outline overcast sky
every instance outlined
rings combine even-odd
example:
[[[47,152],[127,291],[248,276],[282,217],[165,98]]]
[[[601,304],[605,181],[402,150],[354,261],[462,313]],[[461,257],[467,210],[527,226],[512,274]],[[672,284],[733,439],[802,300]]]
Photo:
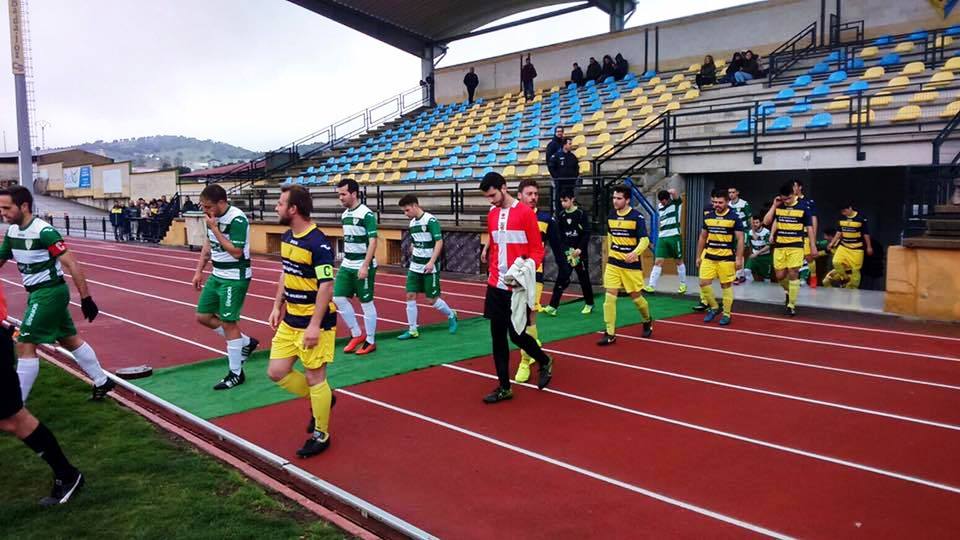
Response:
[[[420,72],[419,59],[283,0],[29,0],[37,117],[50,125],[46,130],[47,148],[84,142],[161,134],[210,138],[256,150],[272,149],[418,84]],[[592,9],[455,43],[441,65],[450,65],[607,31],[608,15]],[[750,2],[746,0],[640,0],[640,7],[627,26],[635,26]],[[10,71],[9,32],[4,1],[0,35],[2,75],[0,79],[0,124],[8,151],[17,150],[13,76]]]

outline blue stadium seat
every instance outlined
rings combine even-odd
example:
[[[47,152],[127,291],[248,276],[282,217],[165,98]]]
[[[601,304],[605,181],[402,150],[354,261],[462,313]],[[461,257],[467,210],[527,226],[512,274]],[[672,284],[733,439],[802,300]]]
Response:
[[[457,156],[450,156],[445,160],[443,161],[443,165],[448,167],[455,166],[457,165],[459,161]]]
[[[788,114],[803,114],[809,112],[811,109],[811,104],[803,102],[805,103],[797,103],[787,110]]]
[[[335,162],[337,164],[342,164],[346,163],[346,156],[341,156],[337,158]]]
[[[443,179],[452,179],[454,176],[454,172],[452,168],[447,168],[438,175],[437,174],[436,179],[440,180]]]
[[[318,181],[318,183],[322,185],[328,183],[330,179],[330,175],[324,174]]]
[[[824,84],[816,87],[812,90],[810,95],[815,97],[824,96],[828,94],[831,90],[829,85]]]
[[[324,165],[320,165],[316,170],[317,173],[324,173],[326,170],[326,166]]]
[[[457,179],[471,179],[473,176],[473,168],[467,167],[459,172],[456,176]]]
[[[498,151],[500,147],[499,142],[494,141],[489,144],[489,145],[487,149],[489,152],[494,152]]]
[[[483,134],[477,134],[469,140],[472,143],[482,143],[484,138]]]
[[[625,82],[626,81],[632,81],[636,80],[636,75],[632,72],[628,72],[624,77]]]
[[[767,127],[767,131],[783,131],[792,128],[793,124],[792,118],[789,116],[782,116],[775,118],[773,122]]]
[[[582,122],[583,120],[582,114],[580,112],[576,112],[569,118],[568,122],[571,124],[574,124]]]
[[[602,82],[605,84],[615,83],[616,81],[614,77],[612,76],[607,76]]]
[[[520,119],[516,119],[518,120],[515,120],[507,126],[508,131],[509,130],[516,130],[520,129],[522,125],[522,120]]]
[[[879,46],[883,46],[888,45],[892,43],[892,37],[889,35],[881,36],[874,40],[873,45]]]
[[[758,104],[755,111],[757,115],[761,115],[770,116],[776,112],[776,106],[774,102],[770,101],[765,101]]]
[[[447,151],[447,155],[451,156],[455,156],[460,155],[463,151],[463,147],[458,145],[458,146],[453,147],[448,153]]]
[[[877,65],[885,67],[897,64],[900,62],[900,58],[898,54],[892,52],[885,55],[878,61]]]
[[[496,132],[492,134],[487,136],[487,139],[493,142],[496,142],[501,140],[502,136],[501,132]]]
[[[317,179],[316,175],[310,175],[310,176],[306,178],[304,183],[307,185],[314,185],[317,183]]]
[[[640,78],[640,80],[644,80],[642,81],[648,80],[656,76],[656,71],[654,70],[647,70]]]
[[[960,35],[960,26],[955,26],[953,27],[947,28],[944,32],[945,35],[951,36]]]
[[[818,113],[806,124],[805,128],[809,129],[820,128],[824,128],[828,127],[832,125],[832,117],[830,113],[824,113]]]
[[[529,150],[538,149],[540,145],[540,141],[536,139],[531,139],[531,140],[524,144],[522,148],[524,149],[522,150]]]
[[[409,182],[416,181],[418,177],[418,175],[417,171],[410,171],[406,176],[404,179],[404,183]]]
[[[596,81],[591,79],[592,80],[587,80],[584,87],[588,89],[593,87],[596,85]]]
[[[292,176],[288,176],[285,181],[284,183],[288,184],[293,183],[294,180]]]
[[[821,62],[814,65],[808,72],[809,75],[814,75],[821,74],[829,72],[829,66],[826,62]]]
[[[549,118],[543,122],[543,125],[547,127],[553,127],[557,125],[561,122],[561,117],[558,115],[554,115]]]
[[[507,165],[516,163],[518,159],[517,151],[511,151],[504,156],[500,158],[500,163]]]
[[[440,165],[440,158],[438,157],[434,157],[428,164],[429,167],[434,168],[439,167]]]
[[[307,174],[312,174],[316,172],[315,167],[313,166],[309,166],[306,171]]]
[[[849,85],[845,92],[851,94],[855,94],[859,92],[867,91],[869,89],[869,85],[868,81],[858,80]]]
[[[846,66],[848,70],[861,69],[865,69],[865,63],[863,59],[859,58],[855,58],[848,61]]]
[[[626,85],[625,83],[625,88],[631,90],[636,88],[640,86],[640,83],[634,78],[627,80]]]
[[[498,122],[498,123],[494,125],[491,129],[494,131],[501,131],[503,130],[505,126],[504,126],[503,122]]]
[[[812,83],[812,77],[809,75],[799,75],[794,81],[791,86],[794,88],[800,88],[805,87]]]
[[[430,180],[435,179],[436,175],[435,171],[433,169],[423,172],[419,178],[419,180]]]
[[[519,138],[521,134],[519,129],[514,129],[506,134],[506,137],[510,139],[517,139]]]
[[[746,133],[750,133],[750,124],[747,119],[742,119],[737,124],[730,132],[734,134]]]
[[[359,151],[357,147],[352,146],[347,149],[347,153],[351,155],[358,153],[358,151]]]
[[[826,57],[824,61],[828,63],[837,61],[840,57],[840,53],[838,50],[834,50]]]
[[[477,156],[473,154],[468,156],[463,160],[461,164],[466,165],[471,165],[476,164],[477,160]]]
[[[481,165],[482,164],[488,164],[495,163],[496,161],[496,155],[494,152],[490,152],[480,160]]]
[[[521,121],[524,113],[518,112],[507,118],[516,121]]]
[[[373,154],[369,153],[364,155],[362,161],[366,163],[372,161],[373,159]]]
[[[535,138],[540,136],[540,131],[539,127],[535,127],[527,132],[524,136],[526,138]]]
[[[837,83],[845,81],[847,78],[846,72],[842,70],[838,70],[830,74],[826,82],[829,84]]]
[[[598,100],[596,101],[592,101],[587,108],[587,111],[591,113],[595,112],[602,109],[602,103]]]
[[[926,40],[928,36],[928,32],[922,29],[914,32],[909,35],[908,39],[912,41],[922,41]]]
[[[472,154],[476,154],[480,152],[481,150],[480,144],[473,144],[473,145],[469,147],[468,151]]]
[[[298,176],[295,183],[303,185],[305,181],[304,176]]]
[[[781,90],[774,98],[774,100],[786,100],[794,98],[796,92],[791,88],[786,88]]]

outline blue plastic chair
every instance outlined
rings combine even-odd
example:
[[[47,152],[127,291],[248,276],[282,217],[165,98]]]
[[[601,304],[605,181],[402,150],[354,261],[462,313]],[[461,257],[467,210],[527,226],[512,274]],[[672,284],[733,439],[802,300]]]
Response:
[[[418,175],[417,171],[410,171],[406,176],[404,180],[404,182],[410,182],[415,181],[418,179]]]
[[[768,132],[769,131],[783,131],[792,128],[793,124],[792,118],[789,116],[782,116],[777,118],[766,128]]]
[[[329,183],[330,177],[330,176],[325,174],[318,181],[321,185]]]
[[[561,117],[557,115],[553,116],[552,116],[543,122],[543,126],[548,127],[553,127],[560,123],[561,121]]]
[[[462,147],[458,145],[454,147],[446,154],[450,156],[455,156],[460,155],[463,151]]]
[[[509,124],[506,129],[511,130],[517,130],[521,128],[522,124],[522,120],[518,119]]]
[[[535,138],[540,136],[540,128],[536,127],[527,132],[524,136],[526,138]]]
[[[458,164],[458,160],[457,156],[453,155],[447,158],[443,163],[443,165],[449,167],[454,166]]]
[[[770,116],[776,112],[776,106],[774,102],[770,101],[764,101],[757,105],[756,110],[756,115],[761,115]]]
[[[512,151],[500,158],[500,163],[505,165],[514,164],[518,161],[518,155],[516,151]]]
[[[883,46],[888,45],[892,43],[892,37],[889,35],[881,36],[874,40],[873,45],[879,46]]]
[[[960,35],[960,26],[956,26],[948,28],[944,32],[944,34],[950,36]]]
[[[907,39],[914,41],[922,41],[927,39],[928,35],[927,31],[921,29],[914,32],[909,35]]]
[[[832,123],[832,117],[830,113],[824,113],[826,112],[816,114],[805,127],[806,129],[824,128],[829,127]]]
[[[472,165],[477,163],[477,156],[475,155],[469,155],[460,163],[463,165]]]
[[[345,164],[341,166],[341,172],[350,172],[351,168],[351,165],[349,164]]]
[[[531,140],[524,144],[523,147],[524,150],[529,150],[538,149],[540,145],[540,141],[536,139],[531,139]]]
[[[501,132],[496,132],[487,136],[487,139],[493,142],[494,143],[501,140],[502,136]]]
[[[473,144],[473,145],[469,147],[468,151],[472,154],[476,154],[480,152],[481,150],[480,144]]]
[[[305,181],[304,176],[298,176],[295,183],[303,185]]]
[[[431,180],[435,179],[436,175],[435,171],[432,169],[424,172],[419,178],[421,180]]]
[[[437,175],[436,179],[440,180],[441,179],[452,179],[454,176],[454,172],[452,168],[447,168],[439,175]]]
[[[824,84],[816,87],[812,90],[810,95],[816,97],[824,96],[828,94],[831,90],[829,85]]]
[[[625,85],[625,88],[631,90],[636,88],[640,86],[640,84],[635,78],[627,81]]]
[[[310,175],[310,176],[306,178],[304,183],[307,185],[313,185],[317,183],[317,179],[316,175]]]
[[[506,137],[514,140],[519,138],[521,134],[519,129],[515,129],[507,133]]]
[[[468,142],[475,143],[482,143],[484,138],[483,134],[478,134],[468,140],[470,141]]]
[[[829,84],[844,82],[847,78],[847,73],[841,69],[830,74],[826,82]]]
[[[487,149],[489,152],[495,152],[499,150],[500,146],[499,142],[494,141],[489,144],[489,145]]]
[[[892,52],[885,55],[878,61],[877,65],[880,66],[886,67],[900,63],[900,58],[898,54]]]
[[[787,88],[780,90],[773,100],[786,100],[794,98],[795,94],[795,90],[791,88]]]
[[[307,174],[312,174],[316,172],[315,167],[313,166],[309,166],[306,171]]]
[[[808,86],[812,81],[812,77],[809,75],[799,75],[794,81],[791,85],[791,87],[796,88],[802,88]]]
[[[289,184],[293,183],[294,180],[292,176],[288,176],[285,181],[284,183]]]
[[[632,72],[628,72],[624,77],[624,81],[631,81],[636,80],[636,75]]]
[[[656,71],[654,70],[648,70],[639,78],[642,80],[648,80],[656,76]]]
[[[807,73],[810,75],[814,75],[821,74],[829,72],[830,69],[828,64],[824,62],[821,62],[814,65]]]
[[[863,59],[859,58],[855,58],[847,62],[847,69],[853,70],[856,69],[865,69],[865,63]]]
[[[849,94],[855,94],[859,92],[866,91],[869,89],[869,82],[862,80],[858,80],[849,85],[849,87],[844,91]]]
[[[440,166],[440,159],[439,157],[435,157],[431,159],[432,160],[428,163],[428,167],[435,168]]]
[[[825,58],[825,62],[829,63],[832,62],[839,60],[840,56],[840,55],[839,51],[835,50],[834,50]]]
[[[807,103],[797,103],[787,110],[788,114],[803,114],[809,112],[811,109],[811,105]]]
[[[734,128],[732,128],[730,132],[733,134],[750,133],[750,124],[747,119],[743,119],[738,122]]]
[[[617,82],[613,76],[608,76],[602,82],[605,84],[609,84]]]
[[[496,161],[496,155],[494,152],[490,152],[480,160],[481,165],[482,164],[488,164],[495,163]]]
[[[568,122],[571,124],[574,124],[582,122],[583,120],[582,114],[580,112],[576,112],[570,117]]]
[[[584,88],[589,89],[590,89],[596,86],[596,81],[591,79],[586,81]]]
[[[602,103],[599,101],[592,101],[587,108],[587,111],[591,113],[595,112],[602,109]]]
[[[493,131],[501,131],[503,130],[505,126],[504,126],[503,122],[497,122],[492,128]]]
[[[456,176],[457,179],[471,179],[473,176],[473,168],[467,167],[459,172]]]

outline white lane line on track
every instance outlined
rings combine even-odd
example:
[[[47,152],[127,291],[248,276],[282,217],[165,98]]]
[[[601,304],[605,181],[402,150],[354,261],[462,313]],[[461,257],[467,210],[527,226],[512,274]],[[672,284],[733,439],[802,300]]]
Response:
[[[881,333],[911,337],[935,339],[960,342],[960,337],[953,337],[919,333],[885,329],[871,328],[852,325],[848,325],[803,319],[782,318],[752,314],[742,313],[737,313],[737,317],[745,317],[778,322],[787,323],[828,327],[876,333]]]

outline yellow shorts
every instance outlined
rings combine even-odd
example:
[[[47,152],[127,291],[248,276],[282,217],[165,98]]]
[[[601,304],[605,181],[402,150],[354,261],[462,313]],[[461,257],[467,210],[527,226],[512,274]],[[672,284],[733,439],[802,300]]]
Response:
[[[605,289],[622,289],[629,294],[641,291],[644,285],[644,279],[642,270],[634,270],[621,268],[608,263],[604,268],[603,281],[603,285]]]
[[[334,357],[336,333],[335,329],[321,330],[317,346],[306,350],[303,346],[303,338],[305,330],[293,328],[285,323],[281,323],[273,338],[271,346],[270,359],[283,359],[295,357],[299,358],[304,367],[308,369],[317,369],[328,363],[333,362]]]
[[[803,265],[804,255],[804,250],[800,247],[778,247],[773,249],[773,269],[778,270],[799,268]]]
[[[703,258],[700,265],[699,272],[699,279],[704,280],[708,280],[719,279],[720,283],[725,284],[734,281],[736,277],[736,265],[734,261],[720,261]]]
[[[858,270],[862,269],[864,257],[864,251],[851,249],[839,244],[834,254],[832,261],[835,268],[841,266],[843,266],[851,270]]]

